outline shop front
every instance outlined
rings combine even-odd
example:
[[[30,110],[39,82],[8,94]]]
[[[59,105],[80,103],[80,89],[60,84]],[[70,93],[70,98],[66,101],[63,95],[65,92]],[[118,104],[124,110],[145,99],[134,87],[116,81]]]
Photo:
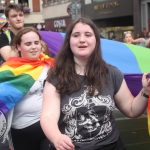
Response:
[[[65,18],[57,18],[45,20],[45,30],[52,31],[61,32],[65,32],[68,26],[71,22],[72,21],[71,17],[67,17]]]
[[[99,31],[102,37],[111,39],[111,37],[115,35],[117,39],[117,40],[121,41],[123,40],[124,32],[127,31],[131,31],[131,32],[134,37],[134,27],[133,8],[133,1],[131,0],[108,0],[106,1],[98,2],[86,5],[85,6],[85,15],[88,16],[95,22],[99,29]]]
[[[141,16],[142,28],[144,29],[145,27],[146,31],[150,31],[150,1],[148,0],[141,0],[141,14],[142,18]]]

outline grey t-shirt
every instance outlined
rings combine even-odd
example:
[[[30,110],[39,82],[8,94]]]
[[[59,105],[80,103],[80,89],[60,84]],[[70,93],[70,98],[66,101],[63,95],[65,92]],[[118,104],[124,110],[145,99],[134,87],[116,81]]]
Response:
[[[102,94],[97,97],[95,96],[87,96],[87,86],[83,84],[81,90],[78,91],[68,95],[67,94],[61,97],[61,113],[58,125],[61,132],[62,133],[67,135],[71,138],[76,150],[80,150],[84,149],[88,150],[99,148],[103,146],[117,141],[119,137],[119,132],[116,127],[115,119],[113,118],[112,113],[115,107],[114,98],[113,99],[114,96],[118,91],[122,83],[123,79],[123,75],[116,67],[110,66],[109,67],[109,79],[108,84],[103,84],[103,90]],[[79,80],[83,80],[84,76],[78,75]],[[55,81],[51,83],[55,86]]]

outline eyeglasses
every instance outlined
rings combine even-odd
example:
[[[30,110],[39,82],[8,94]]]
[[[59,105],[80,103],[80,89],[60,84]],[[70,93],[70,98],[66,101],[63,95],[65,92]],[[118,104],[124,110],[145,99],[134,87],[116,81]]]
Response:
[[[124,34],[130,34],[132,32],[130,31],[125,31]]]

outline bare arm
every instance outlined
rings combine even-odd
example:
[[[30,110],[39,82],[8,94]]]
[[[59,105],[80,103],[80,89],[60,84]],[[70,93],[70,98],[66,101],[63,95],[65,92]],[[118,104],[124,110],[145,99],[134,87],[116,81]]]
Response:
[[[116,105],[118,108],[119,109],[128,117],[134,118],[139,116],[144,112],[147,107],[148,99],[143,96],[142,95],[142,90],[145,94],[149,95],[150,89],[150,79],[148,79],[146,78],[147,74],[144,74],[142,78],[142,81],[143,87],[139,94],[134,98],[130,91],[129,90],[126,84],[125,80],[123,80],[122,84],[118,92],[114,97],[115,99]]]
[[[55,87],[51,84],[47,82],[46,82],[44,90],[44,94],[43,105],[42,109],[41,120],[40,120],[42,128],[45,134],[48,138],[55,146],[56,149],[59,150],[67,149],[70,150],[74,150],[74,144],[73,146],[71,139],[66,135],[60,133],[62,132],[60,132],[57,124],[60,116],[60,96],[58,92],[57,92]]]
[[[150,46],[150,38],[148,39],[147,40],[145,46],[148,47]]]
[[[18,57],[19,55],[18,56],[18,51],[14,50],[11,50],[13,49],[9,46],[5,46],[0,49],[0,53],[3,58],[5,61],[10,57]]]
[[[137,43],[141,43],[143,40],[143,38],[137,38],[139,39],[134,39],[133,38],[132,43],[136,44]]]

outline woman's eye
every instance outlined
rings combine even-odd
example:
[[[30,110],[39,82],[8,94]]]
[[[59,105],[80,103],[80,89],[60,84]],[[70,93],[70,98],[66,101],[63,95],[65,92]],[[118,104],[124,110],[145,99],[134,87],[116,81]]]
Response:
[[[35,42],[36,45],[40,44],[38,43],[40,42]]]
[[[30,43],[26,43],[27,47],[28,46],[32,45]]]
[[[78,37],[78,34],[74,34],[73,37]]]
[[[87,37],[91,37],[91,34],[86,34]]]

